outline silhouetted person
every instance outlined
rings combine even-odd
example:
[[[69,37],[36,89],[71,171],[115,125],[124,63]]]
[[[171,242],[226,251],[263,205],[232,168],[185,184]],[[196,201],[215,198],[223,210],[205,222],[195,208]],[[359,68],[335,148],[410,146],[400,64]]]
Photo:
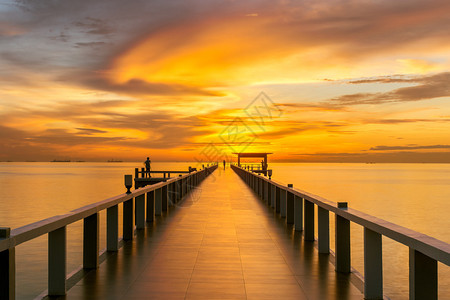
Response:
[[[227,161],[223,160],[223,165],[225,171],[226,162]]]
[[[151,159],[150,161],[149,157],[146,158],[148,159],[144,162],[146,170],[145,177],[150,177],[150,171],[151,167],[150,165],[151,163]]]

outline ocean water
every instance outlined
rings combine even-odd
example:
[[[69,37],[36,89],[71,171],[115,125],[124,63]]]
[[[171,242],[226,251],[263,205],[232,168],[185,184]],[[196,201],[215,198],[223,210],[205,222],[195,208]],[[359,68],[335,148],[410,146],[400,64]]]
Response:
[[[450,243],[450,164],[290,164],[272,163],[268,166],[275,171],[272,179],[287,183],[292,183],[296,187],[321,196],[333,201],[347,201],[351,207],[392,222],[426,234]],[[0,226],[15,228],[59,214],[65,213],[76,208],[125,192],[123,181],[123,174],[134,174],[134,167],[143,167],[143,163],[39,163],[0,163]],[[16,248],[17,283],[17,299],[32,299],[46,289],[47,283],[47,235],[21,245]],[[383,238],[384,288],[386,295],[392,299],[408,299],[408,248],[387,238]],[[82,262],[82,223],[78,222],[68,226],[68,272],[75,270]],[[352,242],[352,266],[363,274],[363,227],[351,224]],[[450,268],[439,263],[439,287],[440,299],[450,299]],[[153,163],[151,167],[155,170],[187,170],[189,165],[196,167],[196,163]],[[105,213],[101,214],[101,235],[100,248],[105,248]],[[330,213],[331,241],[331,248],[334,249],[334,216]]]
[[[144,167],[143,163],[118,163],[57,162],[45,163],[41,162],[15,163],[0,162],[0,227],[9,227],[13,229],[56,215],[66,213],[74,209],[126,192],[124,185],[124,174],[130,174],[134,175],[134,167]],[[33,299],[47,289],[47,234],[38,238],[20,245],[16,249],[16,299]],[[82,220],[67,226],[67,272],[72,272],[82,265]],[[197,167],[196,163],[152,163],[152,170],[168,170],[187,171],[189,166]],[[106,212],[100,212],[100,249],[106,248]],[[119,204],[119,236],[123,235],[121,229],[121,207]]]
[[[450,164],[343,164],[299,163],[289,164],[273,163],[268,167],[274,170],[272,179],[286,183],[292,183],[295,187],[323,197],[335,202],[347,202],[350,207],[391,222],[428,235],[450,244]],[[409,284],[408,251],[407,247],[383,236],[383,267],[384,293],[392,299],[408,299]],[[352,266],[363,275],[364,270],[363,257],[363,228],[357,224],[351,223],[351,246]],[[450,299],[450,267],[439,262],[438,266],[439,278],[439,299]],[[334,249],[334,214],[330,213],[330,248]]]

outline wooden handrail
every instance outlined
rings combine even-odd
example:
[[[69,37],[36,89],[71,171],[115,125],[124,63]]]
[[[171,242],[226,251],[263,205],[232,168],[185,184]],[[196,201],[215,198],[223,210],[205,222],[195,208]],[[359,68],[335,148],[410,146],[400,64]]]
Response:
[[[295,230],[303,230],[303,204],[299,209],[297,202],[289,204],[286,199],[298,199],[305,205],[304,211],[305,217],[305,240],[314,240],[314,209],[314,205],[321,209],[318,222],[319,230],[319,251],[324,251],[321,247],[321,239],[326,238],[325,244],[328,245],[329,239],[329,228],[328,213],[333,212],[336,216],[336,228],[342,223],[347,233],[337,232],[344,229],[336,229],[336,253],[344,248],[344,258],[336,256],[336,270],[340,272],[338,264],[344,259],[344,270],[350,271],[350,232],[345,222],[351,222],[364,226],[365,242],[364,253],[370,258],[365,261],[365,277],[370,279],[365,281],[365,299],[377,299],[382,296],[382,266],[372,262],[373,260],[382,262],[381,236],[385,236],[410,248],[410,297],[416,298],[426,294],[428,299],[437,299],[437,261],[450,267],[450,244],[432,237],[348,207],[324,198],[302,190],[268,178],[247,170],[236,165],[231,165],[234,171],[267,202],[279,212],[282,217],[286,217],[288,223],[294,223]],[[346,241],[342,247],[342,241],[337,241],[342,235]],[[295,210],[289,214],[286,209]],[[325,237],[320,236],[322,231]],[[325,225],[327,230],[322,230]],[[326,249],[327,254],[330,249]]]

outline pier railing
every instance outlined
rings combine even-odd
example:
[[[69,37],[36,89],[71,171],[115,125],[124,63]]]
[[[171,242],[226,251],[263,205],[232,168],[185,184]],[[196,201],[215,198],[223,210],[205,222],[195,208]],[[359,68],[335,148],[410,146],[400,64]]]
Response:
[[[218,165],[211,165],[201,170],[169,179],[163,182],[141,188],[76,209],[66,214],[56,216],[15,229],[5,228],[0,228],[0,299],[15,299],[15,247],[48,233],[48,296],[55,296],[66,295],[67,286],[66,270],[67,260],[67,226],[83,219],[83,269],[94,269],[98,267],[100,254],[99,243],[99,213],[106,209],[106,238],[107,242],[106,251],[117,252],[121,245],[118,233],[119,222],[118,205],[123,203],[123,241],[133,240],[135,230],[145,229],[146,222],[153,222],[155,216],[161,215],[163,211],[167,211],[169,206],[179,201],[204,179],[216,169]]]
[[[291,184],[287,185],[267,178],[244,169],[235,165],[231,165],[234,171],[269,205],[273,208],[297,231],[303,231],[304,241],[315,241],[315,206],[317,206],[317,217],[318,235],[317,240],[319,253],[330,253],[330,239],[329,212],[335,213],[335,268],[336,272],[351,273],[350,240],[350,221],[360,225],[364,228],[364,299],[383,299],[382,235],[409,247],[409,299],[438,299],[438,261],[450,267],[450,244],[444,242],[423,234],[378,218],[348,207],[346,202],[333,202],[316,195],[294,188]]]

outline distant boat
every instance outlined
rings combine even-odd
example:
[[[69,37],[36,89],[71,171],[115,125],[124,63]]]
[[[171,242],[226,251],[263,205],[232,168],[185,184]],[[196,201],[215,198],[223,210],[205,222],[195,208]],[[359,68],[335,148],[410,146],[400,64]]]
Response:
[[[124,162],[121,160],[109,159],[111,160],[107,160],[107,162]]]
[[[59,160],[55,159],[50,162],[71,162],[71,160]]]

